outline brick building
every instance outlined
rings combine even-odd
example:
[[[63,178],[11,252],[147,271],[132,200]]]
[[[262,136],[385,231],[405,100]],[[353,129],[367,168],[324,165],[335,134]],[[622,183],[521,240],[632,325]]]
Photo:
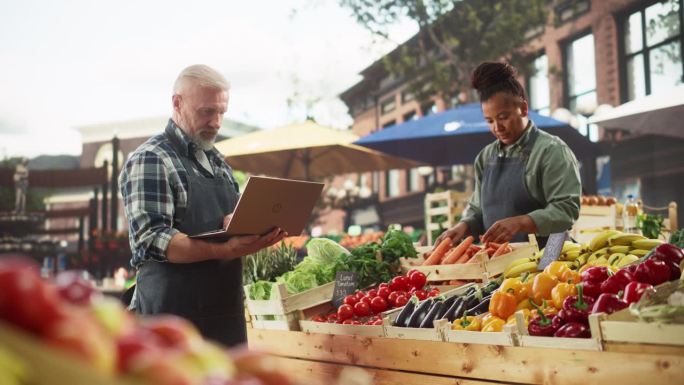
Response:
[[[607,104],[613,106],[657,92],[666,92],[669,87],[682,83],[684,70],[682,62],[683,35],[681,31],[683,6],[682,0],[655,1],[633,0],[576,0],[572,1],[556,1],[549,11],[549,20],[543,33],[533,34],[525,48],[534,55],[535,75],[521,80],[529,94],[531,108],[545,114],[552,114],[561,107],[570,110],[574,124],[594,141],[600,141],[605,155],[615,154],[612,164],[613,190],[621,191],[637,177],[641,186],[649,185],[640,192],[645,201],[660,205],[670,200],[684,201],[684,186],[670,183],[667,179],[674,178],[681,181],[684,170],[684,143],[668,140],[671,149],[665,164],[652,152],[644,152],[643,162],[651,165],[642,174],[633,175],[624,158],[624,148],[637,147],[642,139],[625,137],[624,132],[609,132],[584,124],[598,105]],[[435,98],[421,105],[406,90],[406,81],[395,77],[386,70],[381,58],[361,72],[363,79],[340,95],[354,119],[352,130],[361,136],[392,125],[444,110],[461,103],[474,101],[472,95],[462,94],[450,100]],[[422,201],[427,183],[438,182],[450,188],[467,189],[467,181],[473,178],[468,164],[449,168],[440,168],[431,175],[420,176],[417,170],[395,170],[351,176],[353,180],[366,185],[378,194],[381,225],[397,222],[421,226],[423,209]],[[595,166],[585,163],[584,187],[589,192],[596,192]]]

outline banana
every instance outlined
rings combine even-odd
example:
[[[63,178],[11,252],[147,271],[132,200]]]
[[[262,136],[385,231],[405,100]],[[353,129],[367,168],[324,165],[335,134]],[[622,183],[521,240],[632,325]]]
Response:
[[[587,260],[587,264],[588,263],[595,261],[598,258],[607,254],[608,248],[609,247],[604,247],[604,248],[597,250],[590,254],[590,255]]]
[[[624,253],[612,253],[608,258],[608,262],[607,260],[608,265],[615,266],[616,266],[619,261],[627,255]]]
[[[629,253],[638,257],[642,257],[646,255],[650,252],[650,250],[640,249],[633,249],[629,251]]]
[[[615,266],[620,267],[622,267],[635,262],[639,260],[639,257],[635,255],[631,254],[627,254],[625,257],[621,258]]]
[[[511,267],[507,268],[504,274],[505,278],[517,277],[521,275],[526,272],[532,273],[536,271],[538,263],[535,261],[532,261],[524,263]]]
[[[537,259],[533,257],[524,257],[515,260],[510,263],[506,268],[507,269],[511,269],[515,267],[516,266],[527,263],[532,262],[538,263],[538,259]]]
[[[607,230],[602,232],[597,235],[590,241],[589,246],[590,251],[596,251],[607,246],[608,244],[608,239],[613,236],[617,234],[621,234],[621,232],[614,230]]]
[[[26,368],[24,362],[18,357],[9,351],[0,348],[0,384],[23,384],[28,378]]]
[[[575,250],[570,250],[561,254],[561,256],[564,260],[569,261],[573,261],[577,259],[580,255],[581,249],[573,249]]]
[[[642,235],[629,233],[625,234],[622,234],[617,234],[612,236],[608,238],[608,242],[610,246],[617,245],[626,245],[630,246],[633,241],[647,238]]]
[[[630,246],[622,245],[617,245],[615,246],[611,246],[606,250],[606,254],[610,254],[609,255],[617,253],[621,253],[625,254],[626,253],[630,250]]]
[[[594,266],[607,266],[608,264],[608,260],[607,256],[604,255],[598,258],[597,258],[591,262],[590,263]]]
[[[569,241],[565,241],[561,252],[564,253],[571,251],[577,250],[577,251],[581,250],[582,246],[580,244]]]
[[[582,266],[586,264],[590,254],[589,252],[586,252],[582,254],[574,261],[579,265],[577,266]]]
[[[649,251],[654,248],[663,243],[664,243],[664,241],[659,239],[640,239],[632,241],[631,246],[635,249],[640,249],[649,250]]]

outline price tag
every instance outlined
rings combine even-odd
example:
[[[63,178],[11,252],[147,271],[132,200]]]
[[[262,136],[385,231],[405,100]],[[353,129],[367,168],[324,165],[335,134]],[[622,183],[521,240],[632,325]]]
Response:
[[[356,273],[352,272],[344,271],[338,271],[336,274],[335,284],[333,294],[332,303],[335,308],[339,307],[343,302],[343,301],[346,296],[355,292],[357,285],[357,277]]]
[[[537,270],[542,271],[552,262],[558,260],[562,250],[564,243],[568,236],[567,232],[558,233],[550,234],[548,240],[544,249],[543,255],[538,264]]]

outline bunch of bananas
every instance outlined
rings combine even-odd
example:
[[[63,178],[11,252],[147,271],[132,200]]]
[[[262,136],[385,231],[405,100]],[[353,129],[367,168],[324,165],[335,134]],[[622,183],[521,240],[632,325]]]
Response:
[[[27,370],[22,361],[11,352],[0,347],[0,384],[7,385],[18,385],[25,384],[27,379]]]
[[[564,243],[559,260],[566,264],[572,269],[581,271],[592,266],[608,266],[617,269],[637,261],[655,247],[665,241],[655,239],[650,239],[638,234],[625,233],[615,230],[604,230],[593,238],[589,244],[580,244],[568,241]],[[536,272],[539,261],[544,252],[543,248],[531,257],[518,259],[510,263],[504,272],[504,278],[517,277],[523,274]]]

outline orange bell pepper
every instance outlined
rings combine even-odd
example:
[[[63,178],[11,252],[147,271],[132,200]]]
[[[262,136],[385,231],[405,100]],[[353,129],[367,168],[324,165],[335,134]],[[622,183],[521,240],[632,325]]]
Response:
[[[562,309],[563,302],[568,296],[577,295],[577,289],[575,284],[570,282],[566,283],[560,282],[551,290],[552,302],[556,309]]]
[[[536,303],[541,303],[543,299],[551,300],[551,292],[558,282],[558,278],[557,277],[545,272],[542,272],[535,277],[532,287],[532,297]]]
[[[553,306],[549,306],[547,301],[546,300],[542,300],[541,306],[537,306],[542,309],[543,314],[547,316],[553,316],[557,314],[559,310],[560,309],[557,309]],[[530,316],[535,318],[538,314],[538,310],[536,308],[530,311]]]
[[[523,287],[523,284],[520,277],[516,277],[514,278],[509,278],[504,280],[498,290],[505,292],[511,292],[515,297],[518,302],[526,298],[528,296]]]
[[[489,312],[495,316],[504,319],[506,319],[512,314],[516,311],[517,303],[516,297],[513,295],[514,289],[510,288],[506,292],[499,290],[495,291],[491,299],[489,306]]]
[[[518,303],[516,307],[516,310],[523,310],[528,309],[526,310],[531,310],[534,308],[529,298],[526,298]]]
[[[571,269],[568,269],[568,270],[564,272],[560,278],[560,281],[570,283],[576,284],[581,282],[581,276],[579,272]]]
[[[548,274],[557,278],[557,279],[562,281],[563,275],[567,273],[570,269],[565,263],[558,261],[552,261],[543,271]]]

